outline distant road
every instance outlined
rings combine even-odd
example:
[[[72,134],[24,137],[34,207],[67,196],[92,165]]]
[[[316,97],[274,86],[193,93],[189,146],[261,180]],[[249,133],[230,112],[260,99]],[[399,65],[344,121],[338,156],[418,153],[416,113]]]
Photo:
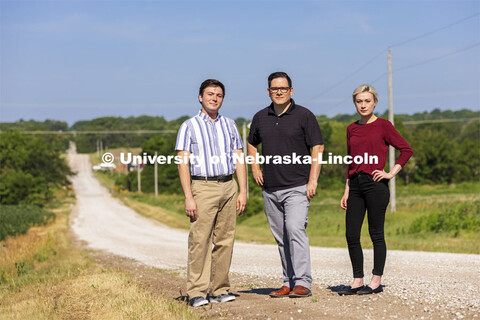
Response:
[[[110,195],[107,189],[103,187],[93,175],[88,155],[77,154],[73,148],[69,150],[69,161],[72,168],[77,174],[72,180],[77,201],[71,225],[78,238],[86,242],[90,248],[104,250],[120,256],[131,258],[150,266],[167,269],[185,269],[187,257],[187,232],[173,229],[141,216]],[[427,311],[422,311],[424,316],[434,319],[443,316],[450,318],[463,316],[469,319],[480,312],[480,255],[396,251],[390,250],[388,255],[384,280],[387,291],[381,294],[381,308],[390,315],[395,314],[399,318],[416,317],[418,309],[412,308],[410,302],[424,305]],[[236,274],[254,276],[280,285],[281,268],[276,246],[252,244],[236,242],[231,271]],[[311,247],[313,284],[325,289],[317,290],[318,294],[327,296],[332,294],[326,287],[349,283],[351,275],[351,268],[347,250],[342,248],[329,248]],[[369,271],[372,265],[372,250],[365,250],[365,261],[367,281],[370,276]],[[317,307],[336,310],[338,301],[328,298]],[[357,313],[349,318],[365,318],[363,313]],[[264,296],[259,296],[258,303],[265,303]]]

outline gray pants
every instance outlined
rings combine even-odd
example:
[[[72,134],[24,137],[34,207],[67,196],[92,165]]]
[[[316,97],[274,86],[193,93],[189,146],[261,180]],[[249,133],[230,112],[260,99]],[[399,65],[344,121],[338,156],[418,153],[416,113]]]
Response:
[[[266,216],[272,233],[278,245],[283,271],[283,285],[292,288],[296,285],[300,285],[310,289],[312,281],[309,244],[309,240],[306,231],[308,220],[308,213],[309,201],[307,197],[306,185],[272,192],[262,191]]]

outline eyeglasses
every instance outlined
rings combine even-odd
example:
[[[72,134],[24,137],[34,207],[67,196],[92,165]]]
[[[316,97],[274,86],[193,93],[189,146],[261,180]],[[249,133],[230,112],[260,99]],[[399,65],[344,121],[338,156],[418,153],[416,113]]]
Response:
[[[288,87],[273,87],[269,88],[270,92],[275,93],[276,93],[280,90],[281,93],[288,93],[288,91],[292,88]]]

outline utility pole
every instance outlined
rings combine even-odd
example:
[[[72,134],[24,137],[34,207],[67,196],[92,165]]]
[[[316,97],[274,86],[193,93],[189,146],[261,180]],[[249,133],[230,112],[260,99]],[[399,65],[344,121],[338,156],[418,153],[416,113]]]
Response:
[[[389,120],[394,126],[393,98],[393,83],[391,53],[390,47],[388,50],[388,78],[389,100]],[[391,199],[390,206],[390,212],[396,212],[396,180],[394,176],[390,181],[389,186],[390,184],[390,195]],[[390,172],[393,168],[395,163],[395,150],[393,146],[389,146],[389,166]]]
[[[247,182],[246,180],[247,188],[247,192],[246,190],[247,195],[247,199],[249,198],[249,194],[248,171],[248,166],[246,162],[247,151],[247,147],[246,130],[247,130],[246,121],[243,124],[243,136],[244,154],[244,158],[246,170]]]
[[[158,163],[159,162],[155,161],[154,168],[154,183],[155,197],[158,197]],[[158,152],[156,151],[155,151],[155,158],[156,160],[158,156]]]
[[[138,188],[137,192],[140,193],[141,193],[141,176],[140,169],[141,163],[137,163],[137,190]]]
[[[96,141],[96,142],[97,159],[101,158],[100,157],[99,142],[98,138]]]

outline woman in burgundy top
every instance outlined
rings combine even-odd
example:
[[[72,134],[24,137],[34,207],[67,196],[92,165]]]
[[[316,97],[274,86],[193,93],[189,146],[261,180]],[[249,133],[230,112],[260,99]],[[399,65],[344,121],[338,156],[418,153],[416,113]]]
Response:
[[[375,116],[373,112],[378,101],[377,92],[371,85],[360,85],[353,93],[353,100],[361,119],[349,125],[347,129],[347,152],[354,160],[357,155],[363,159],[372,156],[378,156],[378,163],[359,163],[353,162],[348,165],[345,192],[341,200],[341,206],[346,212],[346,235],[350,257],[353,269],[354,280],[352,284],[339,292],[339,294],[368,294],[382,292],[381,278],[385,264],[386,254],[386,248],[384,236],[384,228],[385,214],[389,201],[390,196],[388,182],[401,170],[413,153],[412,149],[389,121]],[[369,233],[373,243],[374,261],[373,276],[368,286],[364,286],[363,279],[363,254],[360,242],[360,233],[366,211],[368,211],[368,219]],[[400,156],[392,170],[388,172],[384,172],[389,144],[400,151]]]

